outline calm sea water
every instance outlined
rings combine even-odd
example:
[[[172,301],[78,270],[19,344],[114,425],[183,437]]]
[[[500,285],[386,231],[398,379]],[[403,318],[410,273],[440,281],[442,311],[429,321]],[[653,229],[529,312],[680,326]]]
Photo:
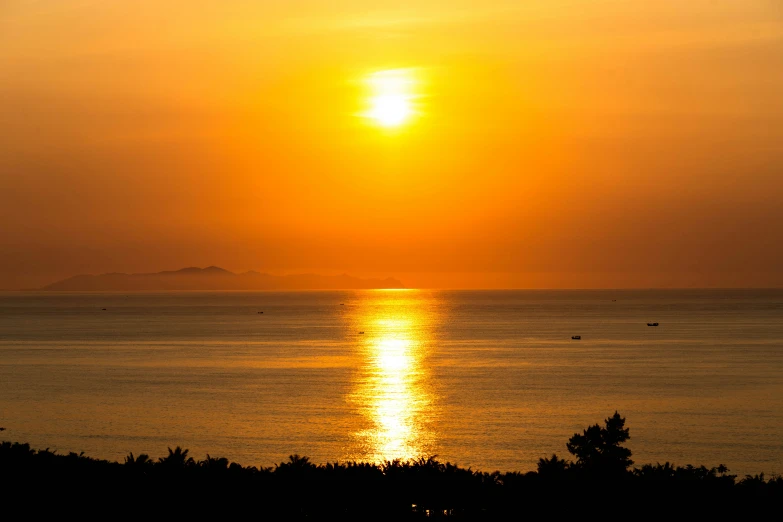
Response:
[[[567,455],[564,442],[577,431],[618,411],[627,418],[634,461],[727,465],[734,473],[783,472],[783,291],[425,291],[345,291],[341,292],[113,294],[0,293],[0,425],[7,428],[2,438],[119,461],[129,452],[163,455],[168,445],[188,447],[195,456],[224,456],[246,465],[270,466],[296,452],[316,462],[408,458],[429,455],[486,471],[532,470],[540,456]]]

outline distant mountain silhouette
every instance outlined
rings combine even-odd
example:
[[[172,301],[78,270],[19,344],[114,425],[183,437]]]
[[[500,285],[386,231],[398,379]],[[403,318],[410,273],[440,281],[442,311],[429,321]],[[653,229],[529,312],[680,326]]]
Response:
[[[166,271],[155,273],[128,274],[122,273],[109,273],[98,275],[78,275],[54,283],[41,288],[47,291],[170,291],[174,290],[193,291],[232,290],[316,290],[404,288],[401,282],[392,278],[382,279],[363,279],[347,275],[329,276],[310,274],[303,274],[279,276],[251,271],[237,274],[215,266],[210,266],[205,268],[190,267],[175,271]]]

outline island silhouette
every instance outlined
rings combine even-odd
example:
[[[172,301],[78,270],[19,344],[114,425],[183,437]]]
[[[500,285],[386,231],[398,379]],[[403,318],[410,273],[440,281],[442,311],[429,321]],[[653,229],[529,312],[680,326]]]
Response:
[[[252,271],[237,273],[215,266],[210,266],[205,268],[189,267],[174,271],[165,271],[154,273],[108,273],[96,275],[87,274],[75,276],[41,287],[45,291],[214,291],[271,290],[331,290],[354,289],[400,289],[405,287],[400,281],[393,278],[379,279],[354,277],[346,274],[332,276],[313,274],[296,274],[280,276]]]

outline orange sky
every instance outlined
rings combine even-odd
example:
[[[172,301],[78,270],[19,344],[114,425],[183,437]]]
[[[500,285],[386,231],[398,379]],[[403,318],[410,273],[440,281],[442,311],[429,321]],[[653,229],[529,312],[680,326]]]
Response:
[[[3,0],[0,11],[0,289],[38,286],[78,273],[157,271],[195,265],[286,273],[306,271],[397,277],[409,286],[460,287],[519,287],[782,286],[783,274],[783,4],[777,0],[688,0],[368,1]],[[389,68],[415,71],[419,115],[393,131],[377,127],[358,115],[366,101],[366,76]]]

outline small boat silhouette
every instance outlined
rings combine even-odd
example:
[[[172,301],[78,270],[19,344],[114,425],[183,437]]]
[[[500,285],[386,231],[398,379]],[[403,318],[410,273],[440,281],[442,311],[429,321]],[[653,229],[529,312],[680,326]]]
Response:
[[[357,332],[360,334],[364,334],[366,332],[362,331]]]
[[[102,308],[103,312],[104,311],[108,310],[106,308]]]
[[[575,335],[570,338],[573,340],[580,340],[581,338],[581,336],[579,335]]]
[[[261,311],[256,312],[259,314],[263,314],[265,312]]]
[[[654,322],[650,323],[648,321],[647,326],[659,326],[659,323],[658,322]]]

